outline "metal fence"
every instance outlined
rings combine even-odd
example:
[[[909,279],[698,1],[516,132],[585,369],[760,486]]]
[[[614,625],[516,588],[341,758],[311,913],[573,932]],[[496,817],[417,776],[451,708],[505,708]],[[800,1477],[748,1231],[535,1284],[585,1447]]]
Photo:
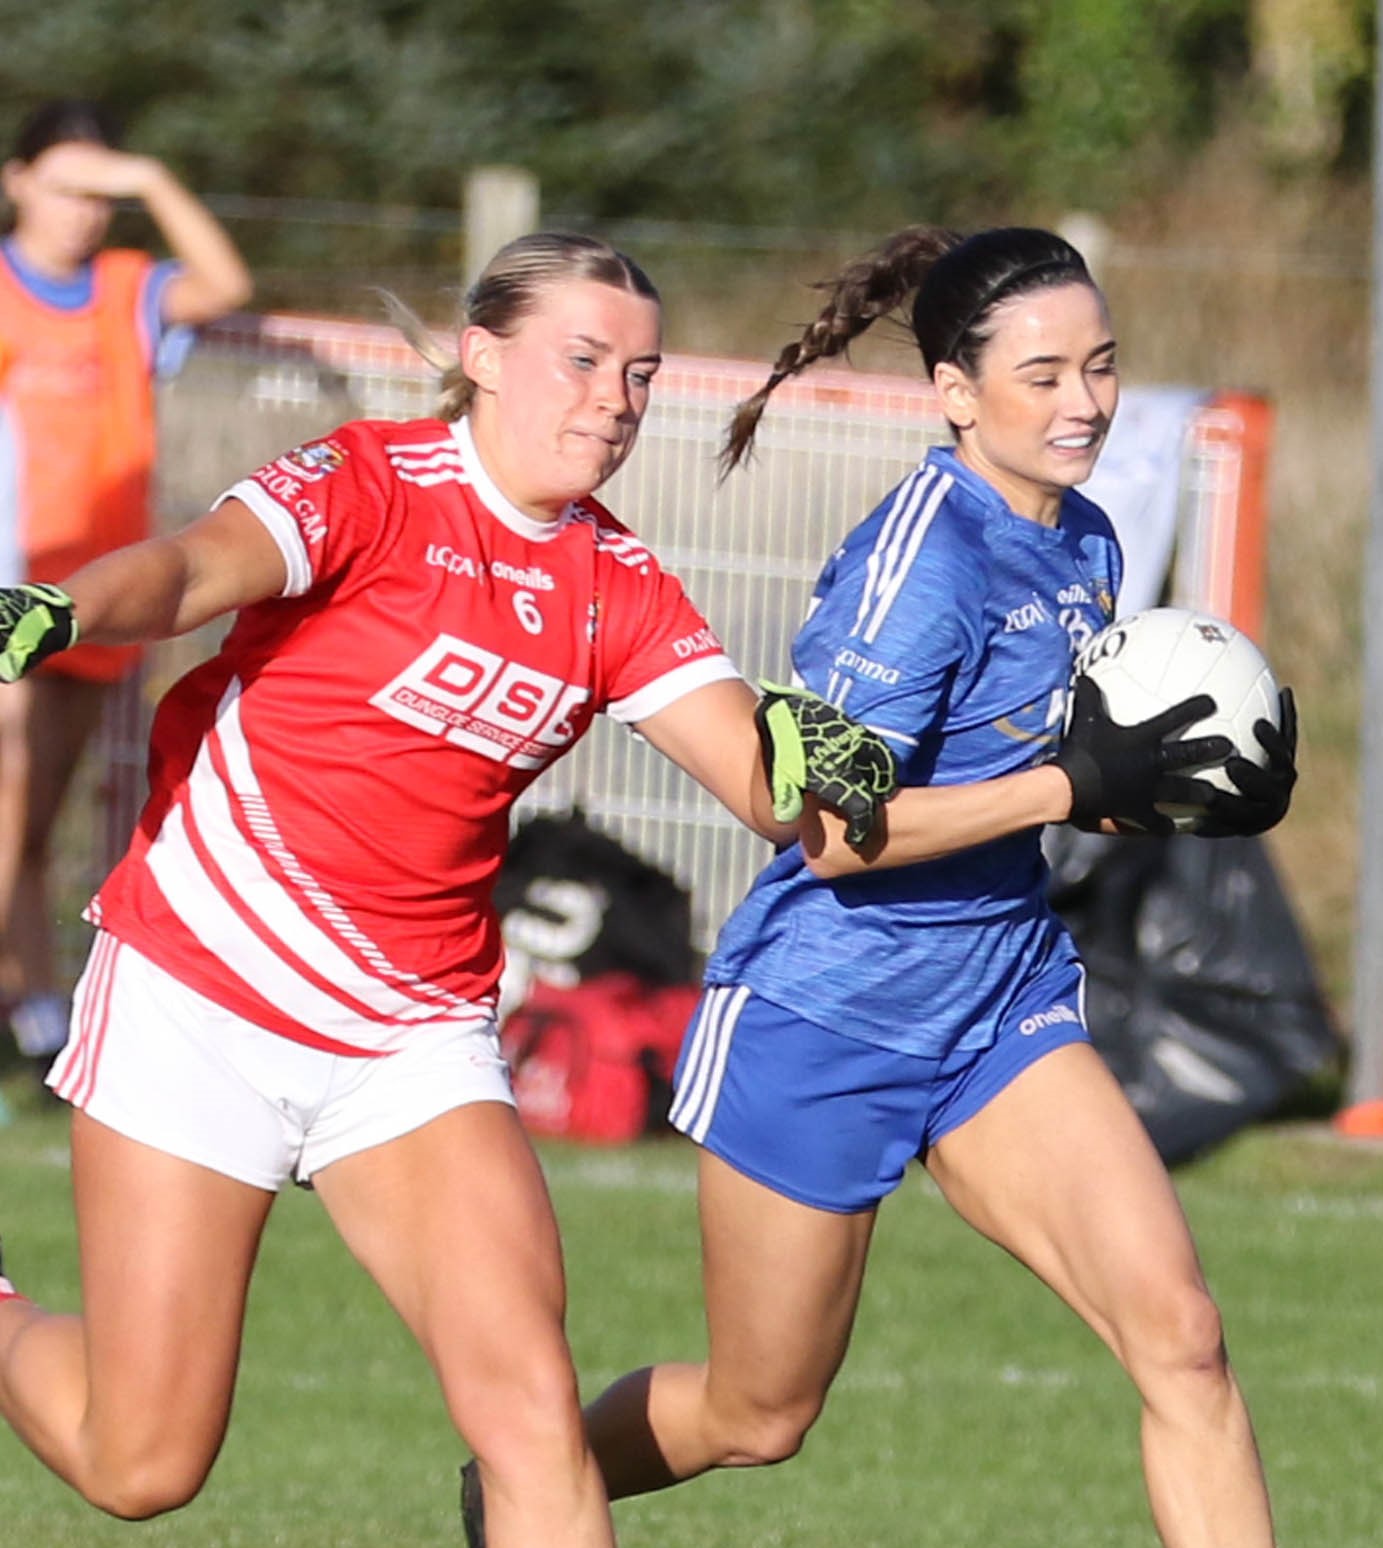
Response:
[[[760,430],[753,465],[718,484],[715,456],[731,406],[762,383],[763,364],[674,355],[661,370],[637,451],[600,496],[652,546],[707,614],[746,675],[780,677],[788,668],[788,648],[820,564],[845,531],[946,432],[930,389],[911,378],[822,369],[780,388]],[[202,511],[215,494],[258,463],[353,416],[411,418],[431,411],[435,377],[390,328],[292,315],[239,318],[209,331],[189,371],[163,391],[161,501],[166,525],[176,525]],[[691,891],[698,944],[705,947],[767,856],[767,847],[639,739],[602,718],[581,746],[543,775],[522,802],[518,816],[581,807],[593,823],[677,877]],[[1188,422],[1179,476],[1178,551],[1173,597],[1248,623],[1261,598],[1262,478],[1270,421],[1261,399],[1224,396],[1201,405]],[[141,677],[112,709],[93,772],[95,828],[88,843],[73,846],[68,895],[86,891],[122,848],[143,796],[143,745],[154,702],[169,681],[215,645],[213,631],[155,647]]]

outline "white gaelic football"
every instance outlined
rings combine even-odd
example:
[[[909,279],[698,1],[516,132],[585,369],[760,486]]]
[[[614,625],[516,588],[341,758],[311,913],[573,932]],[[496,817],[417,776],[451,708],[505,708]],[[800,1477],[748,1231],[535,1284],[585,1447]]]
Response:
[[[1254,733],[1254,723],[1262,718],[1278,726],[1280,709],[1277,684],[1268,663],[1253,641],[1227,621],[1197,611],[1173,606],[1146,610],[1115,621],[1092,638],[1076,655],[1072,675],[1088,674],[1102,690],[1109,715],[1119,724],[1133,725],[1202,692],[1214,698],[1216,710],[1177,733],[1182,739],[1218,735],[1229,738],[1238,755],[1264,767],[1268,757]],[[1162,807],[1180,831],[1194,831],[1199,819],[1199,808]],[[1187,771],[1226,790],[1236,789],[1221,767]]]

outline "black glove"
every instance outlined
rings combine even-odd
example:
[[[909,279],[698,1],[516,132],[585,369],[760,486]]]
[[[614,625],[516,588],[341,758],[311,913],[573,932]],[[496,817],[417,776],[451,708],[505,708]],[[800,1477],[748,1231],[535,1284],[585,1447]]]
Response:
[[[1096,829],[1103,817],[1142,832],[1165,834],[1175,830],[1171,819],[1156,809],[1156,803],[1183,800],[1168,777],[1181,770],[1223,763],[1234,747],[1226,736],[1214,736],[1176,740],[1174,734],[1215,710],[1213,698],[1201,693],[1137,724],[1124,727],[1109,718],[1101,689],[1084,673],[1075,679],[1068,728],[1053,761],[1069,777],[1073,794],[1070,822],[1081,828]]]
[[[56,585],[36,583],[0,589],[0,681],[13,683],[47,657],[76,643],[78,632],[72,599]]]
[[[761,682],[763,695],[754,711],[776,820],[790,823],[801,814],[803,793],[809,792],[847,818],[846,841],[857,848],[868,838],[882,804],[897,790],[897,776],[892,754],[884,740],[811,691]]]
[[[1192,830],[1202,837],[1255,836],[1272,828],[1286,815],[1297,776],[1295,757],[1297,738],[1297,718],[1292,690],[1284,687],[1279,694],[1280,727],[1263,718],[1255,722],[1254,733],[1269,758],[1266,769],[1238,755],[1226,758],[1224,771],[1238,790],[1228,792],[1207,781],[1183,776],[1169,777],[1165,799],[1204,809],[1205,815]]]

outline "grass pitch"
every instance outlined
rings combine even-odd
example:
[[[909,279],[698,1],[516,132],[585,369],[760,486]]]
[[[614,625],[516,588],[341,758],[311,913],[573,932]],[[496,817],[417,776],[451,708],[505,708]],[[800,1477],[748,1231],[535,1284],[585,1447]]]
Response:
[[[1142,1496],[1134,1395],[1109,1355],[1046,1290],[954,1218],[919,1172],[883,1210],[855,1342],[824,1416],[798,1459],[774,1470],[720,1475],[615,1507],[621,1542],[669,1548],[886,1548],[933,1543],[951,1548],[1118,1548],[1155,1543]],[[313,1197],[291,1190],[275,1210],[256,1277],[231,1436],[203,1495],[186,1510],[146,1525],[117,1524],[84,1507],[0,1430],[0,1540],[9,1548],[423,1548],[457,1543],[455,1470],[462,1457],[424,1363],[378,1293],[343,1251]],[[1377,1441],[1383,1426],[1383,1149],[1336,1143],[1318,1129],[1288,1127],[1251,1132],[1177,1175],[1253,1410],[1270,1478],[1283,1548],[1371,1548],[1379,1539]],[[671,1139],[610,1151],[550,1146],[542,1152],[567,1241],[573,1348],[590,1396],[621,1371],[657,1357],[697,1357],[702,1346],[691,1147]],[[10,1085],[16,1119],[0,1132],[0,1219],[12,1271],[25,1289],[56,1309],[77,1306],[64,1115],[27,1110]]]

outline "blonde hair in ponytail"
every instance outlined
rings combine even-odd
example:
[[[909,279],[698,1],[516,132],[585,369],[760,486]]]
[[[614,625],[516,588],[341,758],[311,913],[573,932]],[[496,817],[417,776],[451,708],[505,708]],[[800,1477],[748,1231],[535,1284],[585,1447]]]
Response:
[[[573,233],[541,232],[523,236],[499,249],[464,297],[459,329],[473,325],[507,338],[536,305],[543,290],[568,280],[593,280],[661,303],[659,294],[644,270],[630,258],[598,238]],[[437,416],[449,423],[466,415],[476,389],[455,355],[443,349],[412,310],[389,292],[380,292],[391,320],[418,354],[439,373],[441,380]]]

